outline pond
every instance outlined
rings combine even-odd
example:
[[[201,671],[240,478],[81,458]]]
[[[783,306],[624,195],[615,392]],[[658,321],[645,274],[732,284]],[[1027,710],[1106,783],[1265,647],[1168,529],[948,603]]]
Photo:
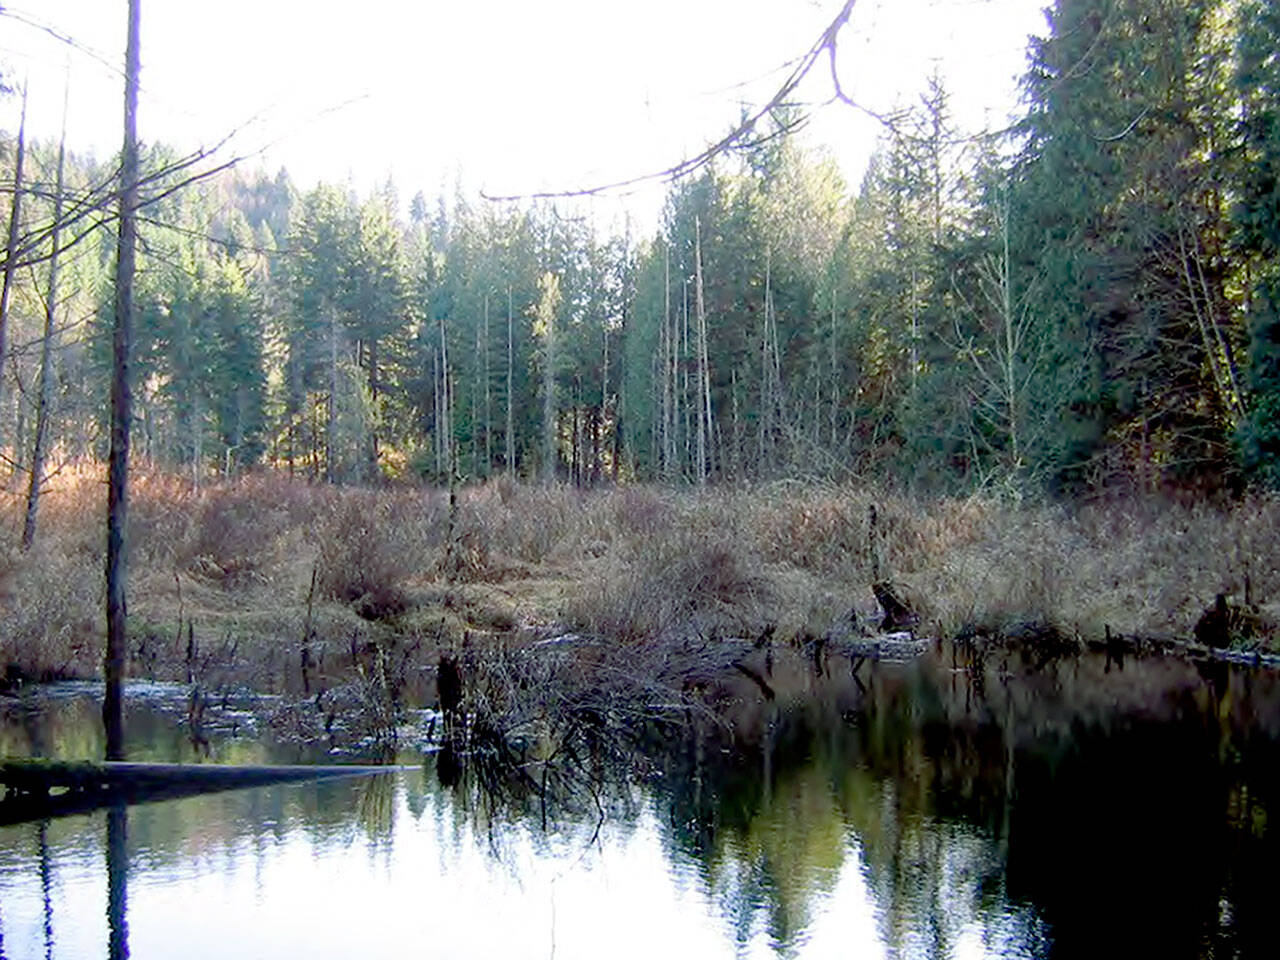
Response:
[[[413,953],[452,957],[1075,957],[1090,952],[1168,957],[1274,956],[1275,871],[1280,847],[1268,818],[1280,797],[1280,690],[1272,673],[1165,659],[1048,658],[1020,652],[945,646],[905,663],[831,661],[724,716],[723,721],[643,740],[625,771],[603,763],[580,779],[578,791],[550,797],[532,781],[505,787],[489,771],[439,769],[433,755],[413,770],[323,782],[246,789],[0,826],[0,957],[387,957]],[[78,757],[101,755],[92,687],[49,688],[0,706],[0,754]],[[193,759],[181,719],[181,690],[142,685],[132,690],[128,743],[137,759]],[[212,737],[213,757],[229,762],[286,762],[316,758],[255,721],[255,712],[230,703]]]

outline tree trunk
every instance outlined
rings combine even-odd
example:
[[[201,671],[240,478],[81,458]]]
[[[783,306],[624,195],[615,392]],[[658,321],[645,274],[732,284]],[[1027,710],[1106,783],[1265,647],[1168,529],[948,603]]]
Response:
[[[709,450],[712,439],[710,435],[712,425],[709,383],[709,362],[707,350],[707,330],[700,239],[700,222],[695,217],[695,302],[696,308],[698,365],[697,369],[698,417],[697,441],[698,463],[698,485],[705,485],[709,472]]]
[[[124,758],[122,695],[126,648],[126,564],[125,545],[128,502],[128,470],[131,408],[130,357],[132,335],[139,158],[137,134],[137,114],[140,62],[139,58],[140,0],[128,0],[128,28],[126,54],[124,116],[113,335],[113,373],[111,397],[111,428],[108,483],[107,541],[105,575],[106,587],[107,642],[104,660],[105,690],[103,708],[107,761]]]
[[[480,474],[479,463],[479,418],[478,413],[480,404],[479,395],[478,371],[473,367],[470,379],[469,400],[470,452],[471,457],[469,475],[475,476]],[[478,357],[481,347],[481,333],[479,327],[475,331],[475,336],[473,357]]]
[[[367,478],[371,480],[379,479],[379,445],[377,416],[379,391],[378,343],[376,337],[368,340],[369,385],[371,404],[368,444]]]
[[[439,368],[439,353],[433,346],[431,350],[432,364],[433,408],[434,422],[435,471],[437,476],[443,476],[444,470],[444,458],[441,379]]]
[[[580,405],[580,379],[575,375],[573,385],[571,435],[571,463],[570,474],[572,484],[576,487],[581,486],[581,446],[579,409]]]
[[[829,430],[828,445],[834,456],[837,440],[837,427],[839,395],[839,375],[837,359],[838,354],[836,316],[837,318],[836,295],[834,286],[831,291],[831,315],[829,348],[830,368],[830,385]]]
[[[453,402],[452,387],[447,350],[447,340],[443,317],[439,321],[441,384],[441,398],[442,414],[439,418],[444,467],[448,472],[450,484],[456,469],[453,429]]]
[[[338,362],[338,321],[336,308],[329,307],[329,394],[326,412],[327,449],[325,475],[327,482],[332,483],[336,481],[337,475],[335,461],[338,447],[337,426]]]
[[[607,413],[609,377],[609,329],[606,323],[604,330],[603,357],[601,401],[594,421],[593,434],[593,483],[598,482],[603,474],[602,450],[600,442],[601,438],[600,432],[604,423]]]
[[[538,313],[544,327],[543,400],[543,480],[548,484],[555,482],[557,463],[557,438],[559,418],[556,394],[556,332],[555,315],[559,305],[559,286],[556,278],[550,273],[544,275]]]
[[[762,472],[769,457],[774,399],[771,388],[770,343],[771,264],[771,249],[767,249],[764,291],[764,305],[762,322],[760,388],[757,463],[756,472],[758,477]]]
[[[487,291],[484,298],[482,363],[484,384],[484,468],[481,474],[487,478],[492,470],[492,446],[491,442],[492,426],[491,380],[490,367],[489,310],[489,297]]]
[[[680,424],[683,435],[683,449],[681,471],[684,476],[692,459],[691,441],[694,433],[689,419],[689,373],[687,360],[689,356],[689,296],[687,278],[683,283],[682,292],[682,315],[680,351],[680,390],[679,405],[682,410],[680,417]]]
[[[203,408],[201,395],[197,391],[193,403],[190,423],[192,458],[191,462],[193,491],[199,492],[201,478],[203,454]]]
[[[662,426],[661,431],[662,453],[662,473],[664,480],[670,483],[673,479],[674,445],[673,416],[673,391],[674,379],[672,357],[674,352],[672,332],[670,284],[670,247],[668,243],[664,248],[664,312],[661,341],[662,395]]]
[[[20,124],[17,141],[6,260],[4,264],[2,285],[0,285],[0,387],[2,387],[9,309],[15,276],[19,233],[21,225],[21,204],[23,193],[23,176],[25,156],[25,123],[27,103],[27,89],[24,83]],[[15,437],[14,447],[16,463],[19,437]]]
[[[512,291],[509,285],[508,290],[508,325],[506,399],[505,455],[508,475],[514,478],[515,464],[513,400],[513,322]]]

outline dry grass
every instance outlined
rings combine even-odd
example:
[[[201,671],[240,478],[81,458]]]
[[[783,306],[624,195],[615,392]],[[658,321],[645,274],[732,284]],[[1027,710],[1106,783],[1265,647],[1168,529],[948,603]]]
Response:
[[[185,629],[200,649],[233,651],[249,682],[297,686],[302,650],[337,675],[354,670],[360,645],[419,642],[427,672],[436,649],[460,645],[464,637],[547,636],[564,629],[615,644],[628,658],[648,642],[757,635],[771,627],[777,639],[824,636],[865,600],[873,574],[868,508],[878,508],[878,568],[916,601],[927,633],[993,632],[1030,620],[1087,638],[1116,633],[1187,638],[1216,593],[1242,594],[1247,576],[1255,601],[1280,601],[1280,498],[1259,494],[1225,508],[1149,500],[1086,505],[1016,504],[984,499],[916,500],[864,489],[792,483],[701,492],[635,485],[590,492],[496,481],[462,491],[452,524],[445,494],[423,489],[360,490],[319,487],[268,474],[194,491],[178,477],[143,476],[136,479],[131,517],[131,624],[146,667],[159,675],[182,676]],[[7,627],[0,637],[0,665],[31,676],[96,673],[100,646],[103,486],[90,474],[67,479],[44,500],[39,543],[29,555],[12,548],[0,555],[0,596]],[[18,497],[11,497],[2,528],[14,543],[19,529]]]

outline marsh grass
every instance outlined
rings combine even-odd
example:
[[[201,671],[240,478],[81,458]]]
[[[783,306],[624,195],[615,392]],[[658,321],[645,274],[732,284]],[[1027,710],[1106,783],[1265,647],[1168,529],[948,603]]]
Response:
[[[1280,598],[1280,499],[1259,493],[1227,506],[1134,499],[1071,505],[983,499],[919,499],[861,488],[791,483],[700,491],[635,485],[589,491],[517,484],[505,479],[463,489],[452,525],[445,493],[419,488],[356,489],[315,486],[268,474],[193,490],[185,479],[143,474],[136,479],[130,524],[132,653],[148,652],[155,675],[182,678],[185,632],[204,650],[234,650],[245,684],[299,687],[305,646],[312,676],[350,682],[358,665],[349,651],[368,644],[417,643],[421,661],[405,669],[428,676],[436,650],[520,635],[539,639],[570,631],[601,642],[631,662],[657,663],[636,651],[693,638],[756,637],[768,629],[780,643],[827,635],[865,601],[875,572],[897,584],[919,609],[925,635],[998,634],[1031,621],[1086,640],[1116,634],[1190,639],[1196,620],[1219,592],[1242,598],[1246,581],[1264,613]],[[0,553],[0,599],[7,625],[0,637],[0,669],[31,677],[96,674],[100,647],[103,486],[95,474],[64,477],[43,501],[39,541],[29,554],[12,547]],[[18,497],[9,497],[0,528],[15,544],[20,524]],[[1264,616],[1261,643],[1274,644],[1274,618]],[[873,542],[867,514],[874,503],[879,517]]]

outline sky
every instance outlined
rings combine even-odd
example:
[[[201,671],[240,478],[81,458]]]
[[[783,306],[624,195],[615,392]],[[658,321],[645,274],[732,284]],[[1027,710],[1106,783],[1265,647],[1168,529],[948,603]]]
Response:
[[[141,136],[190,149],[232,138],[223,150],[273,171],[283,164],[303,189],[320,180],[349,182],[362,192],[393,178],[403,198],[463,190],[498,195],[585,188],[663,170],[725,134],[745,107],[765,103],[785,75],[785,64],[807,50],[840,8],[841,0],[470,0],[358,0],[222,0],[217,5],[180,0],[142,0],[142,94],[139,116]],[[1043,30],[1042,0],[860,0],[840,37],[838,67],[844,91],[878,112],[913,102],[935,68],[949,85],[956,118],[967,131],[1001,126],[1015,108],[1028,35]],[[20,0],[0,4],[0,64],[30,87],[29,129],[36,138],[55,138],[60,127],[65,76],[70,76],[68,136],[73,148],[108,157],[120,141],[125,0]],[[803,136],[832,150],[851,182],[857,182],[881,130],[875,120],[838,103],[819,111]],[[607,217],[623,211],[654,215],[661,188],[597,201]],[[832,84],[824,64],[802,90],[813,101],[829,98]],[[17,129],[17,97],[0,103],[0,127]]]

